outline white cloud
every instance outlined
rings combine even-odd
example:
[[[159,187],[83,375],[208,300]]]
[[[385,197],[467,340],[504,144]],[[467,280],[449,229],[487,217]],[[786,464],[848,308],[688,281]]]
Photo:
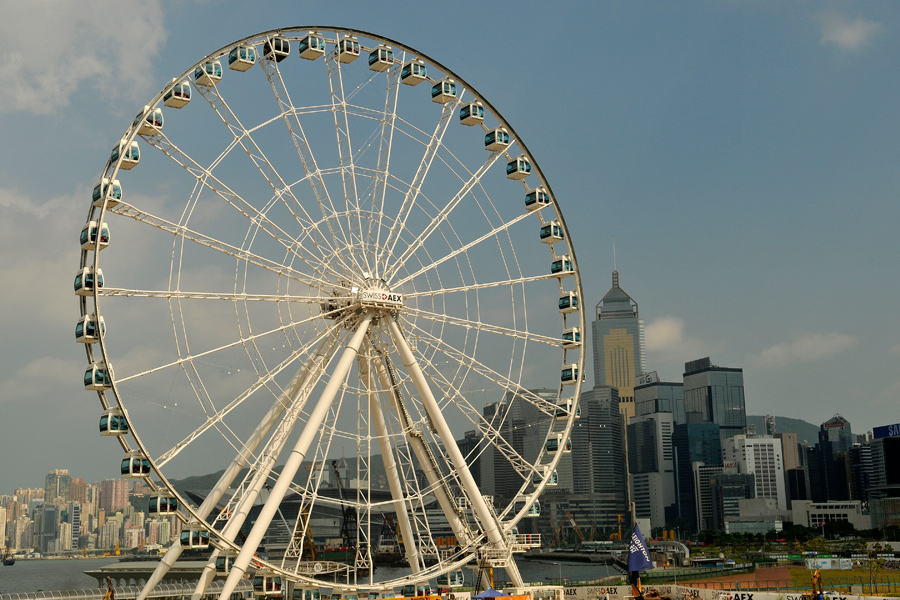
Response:
[[[649,351],[664,350],[677,346],[684,341],[684,321],[678,317],[666,316],[658,319],[649,324],[645,328],[645,335],[647,348]]]
[[[854,21],[848,16],[832,12],[824,12],[819,14],[819,20],[821,28],[821,36],[820,40],[822,44],[832,43],[850,51],[856,51],[869,42],[873,36],[880,32],[883,28],[882,24],[872,21],[868,21],[858,16]]]
[[[802,335],[793,342],[777,344],[766,349],[750,360],[756,368],[773,368],[782,367],[795,363],[812,362],[830,358],[857,345],[859,340],[854,336],[838,333],[831,333],[827,334],[810,334]]]
[[[675,377],[683,372],[684,361],[710,355],[717,349],[711,344],[702,340],[691,337],[685,333],[685,325],[683,319],[673,316],[663,316],[651,322],[645,326],[645,341],[648,354],[648,369],[658,371],[663,378],[670,377]]]
[[[5,93],[0,110],[24,110],[39,114],[49,113],[68,104],[70,95],[83,85],[89,85],[100,94],[132,100],[145,93],[151,80],[153,61],[166,38],[161,5],[157,0],[126,2],[104,0],[90,3],[36,1],[6,4],[0,27],[0,85]]]

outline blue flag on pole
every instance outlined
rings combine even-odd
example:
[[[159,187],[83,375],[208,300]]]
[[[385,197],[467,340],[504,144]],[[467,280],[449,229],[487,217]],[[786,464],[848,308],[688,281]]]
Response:
[[[628,572],[635,572],[647,569],[652,568],[652,564],[648,547],[640,531],[639,526],[635,523],[629,544],[629,550],[627,562],[627,568]]]

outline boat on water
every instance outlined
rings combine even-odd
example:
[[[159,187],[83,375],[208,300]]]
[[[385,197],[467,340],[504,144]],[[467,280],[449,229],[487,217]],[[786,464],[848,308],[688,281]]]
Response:
[[[4,552],[2,557],[2,561],[3,565],[8,566],[14,565],[16,561],[14,557],[10,552],[8,546]]]

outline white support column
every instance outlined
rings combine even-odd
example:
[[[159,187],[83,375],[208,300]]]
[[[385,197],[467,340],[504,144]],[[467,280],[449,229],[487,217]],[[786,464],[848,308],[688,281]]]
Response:
[[[212,489],[196,512],[199,517],[205,520],[224,495],[240,472],[247,464],[288,406],[289,401],[301,386],[308,372],[305,364],[297,372],[288,387],[272,406],[229,466]],[[145,600],[149,594],[159,583],[179,558],[182,551],[180,540],[176,540],[170,547],[135,600]],[[317,355],[330,342],[335,343],[330,336],[322,342],[317,350]]]
[[[408,432],[408,439],[430,486],[457,539],[461,545],[468,545],[472,538],[468,526],[460,520],[454,500],[446,492],[446,488],[441,482],[441,474],[436,471],[424,441],[421,437]],[[381,361],[376,362],[376,370],[379,376],[380,382],[386,389],[390,390],[395,410],[399,418],[403,421],[404,409],[401,404],[402,400],[397,396],[389,375],[383,362],[388,357],[382,357]],[[405,426],[410,427],[411,423],[404,423]]]
[[[373,391],[374,383],[369,365],[365,364],[364,380],[368,389],[369,399],[369,409],[375,429],[396,514],[408,562],[413,573],[418,573],[421,569],[418,549],[410,523],[402,488],[402,484],[389,437],[389,433],[381,405],[378,400],[377,393]],[[376,354],[372,360],[380,360]],[[388,387],[387,393],[392,393]]]
[[[423,404],[441,440],[453,466],[456,470],[461,484],[482,524],[489,541],[496,548],[508,548],[508,542],[499,527],[499,523],[487,505],[475,481],[447,423],[424,375],[396,321],[388,318],[389,325],[394,343],[409,374],[421,398]],[[513,559],[505,569],[516,587],[520,587],[524,584]]]
[[[289,386],[284,395],[292,399],[290,410],[263,451],[263,458],[249,484],[222,530],[221,536],[230,541],[234,540],[261,492],[272,469],[275,465],[311,392],[321,378],[325,367],[337,341],[337,337],[333,336],[325,340],[331,344],[320,346],[315,354],[306,362],[298,375],[301,379],[301,386]],[[217,548],[212,553],[199,577],[191,600],[200,600],[215,575],[215,562],[221,551]]]
[[[344,382],[357,355],[374,314],[370,311],[363,316],[324,389],[318,403],[311,414],[265,503],[231,568],[220,595],[220,600],[228,600],[245,573],[268,527],[306,455],[329,411],[339,388]]]

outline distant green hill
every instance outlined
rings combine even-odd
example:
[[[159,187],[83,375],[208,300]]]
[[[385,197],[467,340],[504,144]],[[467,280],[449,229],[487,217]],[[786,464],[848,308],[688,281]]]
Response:
[[[814,446],[818,441],[818,432],[820,428],[803,420],[776,416],[775,419],[775,429],[776,433],[797,433],[798,443],[802,444],[805,439],[810,446]],[[761,434],[765,433],[764,416],[756,416],[747,415],[747,424],[756,426],[757,433]]]

